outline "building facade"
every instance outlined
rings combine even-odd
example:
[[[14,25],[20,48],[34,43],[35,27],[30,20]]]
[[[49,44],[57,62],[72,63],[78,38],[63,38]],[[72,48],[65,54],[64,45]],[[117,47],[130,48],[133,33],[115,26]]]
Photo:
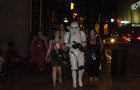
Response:
[[[140,24],[140,0],[118,0],[118,17],[120,20],[119,27],[120,27],[124,26],[128,24],[132,24],[132,26],[136,26]]]
[[[28,44],[29,28],[29,0],[10,0],[12,1],[6,0],[0,0],[0,5],[1,9],[0,16],[1,23],[0,24],[0,47],[2,50],[3,56],[6,56],[6,52],[8,48],[8,42],[13,41],[15,42],[16,46],[16,47],[18,50],[20,55],[24,57],[26,57],[28,54]],[[6,63],[6,60],[5,61]]]
[[[40,28],[43,30],[46,35],[50,29],[51,31],[51,25],[52,23],[56,23],[58,22],[57,17],[57,12],[54,10],[52,8],[47,1],[48,0],[10,0],[12,1],[6,0],[0,0],[0,5],[1,9],[0,18],[1,21],[0,26],[0,48],[2,51],[3,55],[5,58],[6,60],[6,52],[8,48],[8,43],[12,41],[14,41],[16,45],[16,47],[22,57],[28,57],[29,55],[30,43],[32,39],[30,36],[32,35],[30,34],[37,34],[37,33]]]

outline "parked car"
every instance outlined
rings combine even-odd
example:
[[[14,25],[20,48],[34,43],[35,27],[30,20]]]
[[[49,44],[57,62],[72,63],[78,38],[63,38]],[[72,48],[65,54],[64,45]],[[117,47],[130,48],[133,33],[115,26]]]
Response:
[[[131,38],[132,40],[132,35],[130,34],[123,34],[121,35],[120,35],[117,37],[117,41],[120,42],[130,42]]]
[[[140,33],[136,33],[138,34],[134,35],[132,39],[130,40],[132,44],[140,44]]]
[[[124,37],[124,41],[126,41],[130,42],[132,38],[132,35],[131,34],[128,34],[124,35],[123,39]]]
[[[114,35],[109,34],[108,35],[104,35],[103,37],[103,41],[104,45],[112,45],[116,44],[116,38],[112,36]]]

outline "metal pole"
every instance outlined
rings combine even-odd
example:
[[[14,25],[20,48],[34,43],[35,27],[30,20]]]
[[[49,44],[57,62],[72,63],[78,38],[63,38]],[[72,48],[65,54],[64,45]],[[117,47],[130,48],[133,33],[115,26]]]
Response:
[[[40,0],[40,23],[39,28],[41,28],[42,23],[42,19],[41,21],[42,17],[41,14],[42,16],[42,0]]]
[[[132,23],[132,13],[133,13],[131,9],[131,25]]]
[[[30,0],[30,28],[29,33],[32,33],[32,0]]]
[[[100,31],[100,37],[103,38],[104,26],[104,0],[101,0],[101,4],[100,15],[100,28],[99,33]]]

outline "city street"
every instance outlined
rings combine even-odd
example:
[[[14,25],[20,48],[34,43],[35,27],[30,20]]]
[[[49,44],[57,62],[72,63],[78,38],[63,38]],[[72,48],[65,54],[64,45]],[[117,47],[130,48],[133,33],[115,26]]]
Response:
[[[137,45],[130,45],[126,44],[128,45],[120,45],[120,48],[125,46],[128,50],[129,48],[128,56],[127,69],[127,73],[126,77],[112,77],[110,72],[111,64],[111,49],[109,49],[113,47],[106,47],[106,53],[107,63],[102,63],[102,69],[100,72],[99,82],[99,86],[98,87],[94,87],[89,84],[87,73],[85,72],[83,77],[83,81],[84,85],[83,88],[79,88],[75,89],[72,87],[72,83],[71,72],[68,71],[67,74],[67,78],[63,79],[63,84],[57,84],[57,87],[55,88],[51,88],[52,84],[51,71],[48,65],[46,68],[45,72],[41,73],[38,72],[36,67],[33,65],[31,65],[25,66],[20,69],[14,70],[10,72],[5,73],[5,75],[0,77],[0,90],[125,90],[123,89],[130,90],[139,90],[140,88],[139,81],[140,83],[140,74],[139,70],[140,68],[139,63],[140,63],[139,59],[140,57],[138,53],[140,49],[140,47]]]
[[[140,0],[0,0],[0,11],[1,9],[0,19],[2,23],[0,25],[0,90],[140,90],[140,26]],[[96,69],[96,62],[98,63],[101,55],[102,60],[101,63],[101,69],[99,75],[99,81],[97,86],[90,85],[90,80],[92,83],[92,78],[89,78],[87,71],[86,72],[87,67],[93,66],[95,71],[94,75],[98,74],[98,66]],[[55,79],[55,73],[56,67],[53,67],[53,76],[52,73],[52,66],[58,66],[63,63],[68,65],[66,67],[62,67],[62,80],[62,84],[60,79],[57,74],[57,81],[56,88],[52,87]],[[77,82],[77,88],[73,88],[72,76],[75,83],[75,79],[77,68],[76,63],[78,64],[79,74],[79,82],[82,76],[83,87],[79,87]],[[91,59],[95,60],[95,64],[91,62],[86,68],[86,62],[83,68],[84,60],[85,55],[87,60]],[[73,75],[71,75],[71,67],[73,71]],[[85,52],[85,46],[86,48],[86,54],[84,55],[83,52]],[[70,50],[70,53],[63,54],[68,51]],[[61,70],[58,68],[59,73],[60,75]],[[67,60],[66,62],[60,59]],[[51,59],[51,63],[46,63],[50,61]],[[96,77],[94,81],[98,80]],[[103,51],[102,55],[99,54]],[[71,58],[67,55],[70,54]],[[52,81],[52,75],[54,79]],[[82,86],[81,82],[79,86]],[[85,72],[83,72],[85,67]],[[63,73],[65,71],[66,69],[66,73]]]

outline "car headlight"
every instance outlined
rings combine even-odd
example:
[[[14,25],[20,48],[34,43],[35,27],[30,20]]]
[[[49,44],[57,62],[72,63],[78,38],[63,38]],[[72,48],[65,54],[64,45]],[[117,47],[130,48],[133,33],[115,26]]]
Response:
[[[111,39],[111,42],[115,42],[115,39]]]

